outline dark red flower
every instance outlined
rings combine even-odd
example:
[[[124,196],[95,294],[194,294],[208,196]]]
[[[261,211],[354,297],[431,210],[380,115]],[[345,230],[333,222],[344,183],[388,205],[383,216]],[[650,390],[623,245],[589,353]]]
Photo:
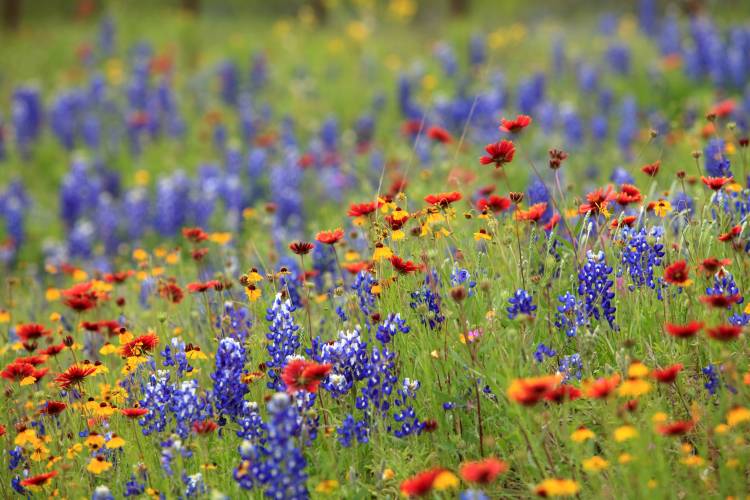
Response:
[[[194,432],[198,434],[203,435],[209,434],[213,432],[218,428],[218,424],[212,420],[206,420],[193,422],[192,428]]]
[[[397,219],[390,215],[386,215],[384,219],[387,224],[392,231],[396,231],[401,229],[409,219],[409,215],[403,216]]]
[[[731,259],[722,259],[720,260],[712,257],[703,260],[700,265],[705,272],[709,274],[714,274],[718,272],[722,267],[727,266],[731,263]]]
[[[342,264],[342,267],[347,270],[350,274],[355,275],[362,271],[366,271],[371,270],[373,266],[372,262],[364,261],[360,261],[358,262],[351,262]]]
[[[734,111],[736,104],[733,99],[725,99],[713,105],[710,109],[709,114],[716,115],[714,116],[722,118],[730,115]]]
[[[677,421],[657,426],[657,431],[661,434],[665,436],[681,436],[687,434],[691,430],[692,430],[695,424],[693,421]]]
[[[16,328],[16,333],[19,338],[24,342],[32,341],[51,334],[52,333],[43,326],[43,325],[35,323],[28,323],[24,324],[19,324]]]
[[[95,365],[87,364],[82,365],[80,364],[74,364],[69,367],[62,373],[55,377],[54,381],[57,382],[61,389],[66,389],[73,385],[80,384],[87,377],[93,374],[96,370]]]
[[[632,203],[638,203],[642,201],[642,195],[640,191],[636,186],[629,184],[622,184],[619,192],[616,197],[616,202],[622,206],[626,206]]]
[[[358,217],[362,216],[367,215],[374,212],[378,208],[383,205],[379,199],[378,202],[374,202],[355,204],[351,204],[347,214],[351,217]]]
[[[733,177],[708,177],[702,176],[701,179],[702,182],[713,191],[717,191],[721,189],[724,185],[728,184],[733,181]]]
[[[668,366],[663,369],[657,369],[653,370],[652,375],[656,380],[662,383],[673,383],[676,379],[679,372],[683,369],[683,365],[679,363]]]
[[[39,354],[34,356],[20,357],[17,358],[12,362],[17,363],[27,363],[36,366],[45,363],[47,359],[45,355]]]
[[[185,238],[194,243],[198,243],[209,239],[209,235],[203,231],[203,229],[199,227],[187,228],[187,227],[182,229],[182,233]]]
[[[741,300],[741,296],[739,294],[735,294],[730,296],[720,295],[705,295],[700,297],[699,300],[705,304],[711,307],[718,308],[728,308],[737,303]]]
[[[582,392],[577,388],[567,384],[562,384],[551,390],[544,395],[544,399],[548,401],[560,404],[566,401],[573,401],[580,398],[582,396]]]
[[[641,169],[642,172],[651,177],[655,177],[657,175],[660,168],[660,160],[655,161],[655,162],[644,165]]]
[[[480,198],[477,202],[477,207],[480,211],[485,212],[489,210],[495,213],[503,212],[509,209],[512,203],[509,198],[496,195],[491,195],[487,198]]]
[[[338,227],[337,229],[330,231],[324,231],[318,232],[316,236],[316,240],[324,244],[331,245],[335,244],[342,239],[344,235],[344,231]]]
[[[720,235],[718,239],[723,242],[733,241],[735,239],[741,234],[742,230],[742,225],[736,225],[727,232]]]
[[[61,413],[67,406],[67,404],[61,401],[47,401],[41,406],[40,413],[48,415],[57,415]]]
[[[568,154],[565,151],[556,149],[551,149],[548,151],[549,157],[549,167],[554,170],[559,169],[564,161],[568,158]]]
[[[175,304],[180,303],[184,297],[184,293],[180,287],[176,283],[169,281],[171,282],[161,283],[159,287],[159,295],[163,298]]]
[[[431,194],[426,196],[424,199],[426,202],[432,205],[437,205],[443,207],[449,206],[452,202],[458,201],[462,199],[462,195],[458,192],[444,192],[446,193]]]
[[[414,119],[408,120],[403,123],[401,127],[401,131],[403,135],[408,136],[414,136],[420,133],[423,127],[423,123],[421,120]]]
[[[302,390],[313,393],[317,392],[319,386],[322,381],[331,371],[333,365],[327,364],[319,364],[315,362],[302,359],[294,359],[285,366],[282,372],[281,377],[286,386],[286,391],[292,394]]]
[[[680,325],[668,323],[665,324],[665,329],[668,334],[674,337],[679,338],[689,338],[694,336],[704,327],[704,323],[697,321],[692,321],[689,323],[684,325]]]
[[[120,354],[125,357],[142,356],[147,353],[152,352],[159,342],[158,336],[156,334],[150,333],[135,338],[131,341],[121,346],[120,350]]]
[[[528,221],[538,223],[544,215],[547,209],[547,202],[542,202],[533,205],[528,208],[528,210],[523,210],[519,208],[515,213],[515,219],[521,221]]]
[[[85,283],[81,283],[61,292],[64,299],[64,304],[73,310],[80,313],[95,308],[97,305],[99,297],[92,289],[92,284],[89,282]]]
[[[488,484],[493,482],[499,474],[501,474],[508,470],[508,464],[501,460],[494,458],[487,458],[480,461],[467,462],[462,465],[459,472],[464,481],[482,484]]]
[[[28,377],[34,376],[35,368],[31,363],[24,363],[12,362],[5,367],[0,373],[0,377],[4,378],[7,380],[19,382]]]
[[[606,189],[600,188],[586,195],[587,202],[579,206],[579,214],[584,214],[591,213],[592,215],[596,215],[605,209],[608,203],[616,198],[616,195],[613,191],[612,186],[608,186]]]
[[[45,349],[41,351],[39,351],[39,354],[44,355],[51,356],[55,356],[61,352],[65,347],[65,345],[61,343],[62,344],[54,344],[49,346]]]
[[[712,328],[708,328],[706,332],[708,336],[716,340],[723,341],[724,342],[737,339],[741,335],[743,330],[742,326],[727,324],[723,324]]]
[[[426,133],[427,137],[437,142],[444,143],[450,143],[453,139],[451,135],[448,131],[441,127],[437,126],[432,126],[428,128]]]
[[[190,293],[200,293],[205,292],[210,289],[213,289],[222,284],[217,280],[211,280],[206,282],[195,282],[187,284],[187,288]]]
[[[436,478],[441,474],[447,470],[443,468],[437,467],[417,474],[403,481],[400,486],[400,490],[403,495],[410,497],[416,497],[425,495],[431,491]]]
[[[553,230],[557,225],[561,219],[561,217],[558,213],[554,213],[550,219],[548,223],[543,226],[543,229],[548,232]]]
[[[125,282],[127,278],[133,275],[133,271],[121,271],[123,272],[106,273],[103,277],[106,282],[111,283],[117,283],[117,284]]]
[[[394,254],[389,260],[396,271],[402,274],[407,274],[421,270],[422,266],[416,264],[409,260],[406,261],[399,257]]]
[[[686,261],[681,260],[672,264],[665,269],[664,280],[668,283],[680,286],[686,286],[690,284],[689,271]]]
[[[485,165],[494,164],[497,169],[508,163],[512,162],[515,154],[515,147],[512,141],[507,140],[503,140],[496,143],[489,144],[484,148],[488,155],[480,157],[480,164]]]
[[[508,120],[504,118],[501,119],[501,124],[498,129],[503,132],[511,133],[515,133],[519,132],[526,127],[531,124],[532,118],[526,115],[518,115],[514,120]]]
[[[309,253],[314,247],[313,243],[302,241],[295,241],[290,244],[289,247],[290,250],[297,255],[305,255]]]
[[[31,486],[34,487],[40,487],[45,485],[49,483],[59,472],[53,470],[52,472],[45,473],[30,477],[20,482],[20,486],[27,487]]]
[[[632,216],[625,216],[620,219],[614,219],[611,223],[611,227],[614,228],[625,226],[632,227],[636,221],[638,217],[630,215]]]
[[[599,378],[586,387],[586,393],[587,397],[595,399],[605,399],[616,389],[620,382],[620,376],[616,374],[606,378]]]
[[[121,414],[128,418],[134,419],[139,418],[149,413],[149,409],[137,407],[135,408],[125,408],[120,410]]]

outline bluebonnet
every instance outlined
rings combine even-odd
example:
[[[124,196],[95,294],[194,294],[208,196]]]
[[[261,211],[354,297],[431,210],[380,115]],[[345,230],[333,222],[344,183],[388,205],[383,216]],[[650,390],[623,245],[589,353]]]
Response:
[[[359,443],[369,443],[369,427],[365,419],[356,420],[352,414],[348,414],[340,425],[336,430],[338,437],[338,442],[345,447],[350,447],[355,440]]]
[[[296,308],[289,299],[283,300],[280,292],[275,298],[272,307],[267,311],[266,320],[270,322],[269,331],[266,335],[268,341],[267,350],[270,358],[267,363],[269,380],[267,384],[270,389],[281,388],[283,384],[280,378],[280,372],[286,364],[289,357],[295,354],[300,347],[299,333],[299,326],[295,324],[292,314]]]
[[[710,176],[715,177],[727,176],[728,177],[732,176],[730,168],[731,167],[729,159],[724,154],[724,141],[720,139],[717,138],[711,139],[704,149],[703,154],[706,173]]]
[[[558,370],[563,376],[563,383],[567,383],[572,379],[581,380],[582,374],[583,363],[579,353],[565,356],[559,360]]]
[[[100,485],[95,488],[91,498],[91,500],[114,500],[114,496],[106,485]]]
[[[569,337],[575,337],[579,327],[585,325],[586,321],[583,310],[583,304],[581,300],[577,299],[575,295],[570,292],[567,292],[557,298],[560,303],[557,307],[557,311],[555,315],[555,325],[560,331],[565,333]]]
[[[544,361],[545,357],[553,357],[557,355],[557,352],[550,347],[545,345],[544,343],[539,343],[535,352],[534,353],[534,357],[536,361],[540,363]]]
[[[238,306],[231,301],[227,301],[224,305],[224,313],[219,320],[219,325],[223,337],[230,337],[236,340],[240,343],[244,343],[248,336],[252,323],[250,316],[250,311],[245,307]]]
[[[243,401],[243,406],[240,417],[236,421],[241,427],[236,433],[238,437],[258,442],[263,439],[266,431],[266,424],[263,422],[258,404],[253,401]]]
[[[137,496],[141,495],[145,491],[146,487],[145,483],[139,483],[135,475],[131,474],[130,480],[126,482],[125,486],[125,490],[124,497]]]
[[[639,230],[624,227],[617,233],[616,242],[621,243],[621,265],[616,276],[621,277],[626,271],[630,277],[631,282],[629,286],[632,291],[645,285],[654,290],[658,285],[660,293],[662,282],[661,276],[655,280],[654,275],[654,268],[661,266],[665,253],[662,241],[663,227],[657,226],[650,229],[643,228]]]
[[[410,330],[405,321],[401,317],[397,312],[396,314],[391,314],[379,325],[378,325],[375,337],[384,345],[390,342],[393,337],[398,333],[407,334]]]
[[[613,269],[606,264],[604,252],[594,253],[589,251],[587,255],[587,261],[580,269],[578,275],[579,284],[578,295],[584,299],[584,314],[588,322],[592,317],[598,321],[602,316],[606,319],[612,329],[617,329],[615,322],[615,308],[611,302],[615,295],[611,289],[614,282],[610,279]]]
[[[710,364],[703,368],[702,372],[706,379],[704,386],[708,391],[711,395],[715,395],[721,385],[721,379],[719,371],[715,364]]]
[[[335,398],[348,393],[356,382],[365,378],[369,359],[369,354],[367,348],[367,343],[362,340],[359,326],[352,331],[340,331],[336,340],[331,343],[323,343],[319,350],[313,357],[318,363],[330,363],[332,367],[331,375],[322,382],[321,386],[325,389]],[[318,338],[313,347],[321,343]]]
[[[151,374],[148,381],[141,385],[142,398],[139,403],[140,407],[148,409],[149,413],[139,420],[144,436],[155,432],[160,433],[166,430],[170,423],[174,424],[173,432],[183,439],[188,436],[193,422],[207,419],[211,416],[212,410],[207,398],[199,394],[199,386],[197,381],[193,380],[182,381],[179,385],[170,383],[170,372],[160,370]]]
[[[236,420],[240,414],[243,406],[243,399],[248,390],[247,385],[241,381],[245,362],[245,350],[239,342],[232,338],[222,338],[219,343],[216,354],[215,371],[211,375],[214,384],[211,396],[214,406],[220,416],[219,423],[224,421],[224,416],[229,416],[232,420]]]
[[[268,404],[269,420],[267,424],[267,439],[264,445],[246,440],[238,447],[243,462],[234,470],[233,477],[243,489],[263,488],[265,495],[270,498],[284,498],[307,499],[309,495],[306,484],[307,480],[306,468],[307,464],[301,449],[297,447],[296,440],[300,431],[297,408],[286,393],[275,393]]]
[[[452,286],[466,285],[468,289],[468,296],[474,296],[476,292],[475,288],[477,284],[476,281],[471,279],[471,275],[468,270],[463,268],[459,268],[458,265],[454,265],[453,269],[450,276],[450,281]]]
[[[481,490],[471,489],[462,491],[459,495],[459,500],[489,500],[489,496]]]
[[[533,312],[537,309],[537,306],[533,304],[532,297],[526,290],[518,289],[513,296],[508,299],[509,305],[507,309],[509,319],[515,319],[520,314],[528,316],[533,316]]]
[[[638,130],[638,110],[635,98],[631,96],[626,96],[621,103],[620,116],[620,126],[617,135],[617,142],[625,158],[629,160],[632,159],[632,154],[631,147],[637,136]]]
[[[424,325],[428,325],[430,329],[436,329],[445,321],[445,317],[442,313],[441,303],[442,299],[438,290],[440,283],[437,273],[433,270],[425,278],[424,284],[416,291],[411,293],[411,298],[410,307],[415,310],[420,314],[420,320]]]
[[[355,292],[357,296],[359,308],[363,316],[365,325],[369,331],[370,325],[370,316],[374,309],[376,301],[376,296],[372,292],[372,288],[377,282],[373,275],[366,271],[360,271],[357,275],[354,282],[351,287]]]
[[[20,446],[16,446],[12,449],[8,450],[10,457],[8,468],[9,470],[13,470],[17,468],[22,462],[25,462],[25,459],[23,455],[23,450]]]
[[[22,494],[27,494],[27,490],[20,484],[22,480],[19,476],[14,476],[11,480],[11,487],[18,493],[24,495]]]
[[[185,498],[191,498],[202,495],[205,495],[206,491],[206,487],[201,473],[196,473],[192,475],[187,475],[187,473],[183,471],[182,480],[185,485],[185,489],[184,494]]]
[[[185,351],[186,344],[181,337],[173,337],[170,342],[170,343],[165,346],[164,350],[160,353],[163,359],[162,364],[165,367],[176,366],[178,377],[182,378],[186,374],[192,372],[193,368],[189,363]]]
[[[726,295],[728,296],[739,295],[739,299],[734,303],[741,304],[744,302],[744,297],[740,295],[740,291],[732,274],[727,272],[713,276],[713,286],[706,288],[706,295],[712,296],[713,295]]]

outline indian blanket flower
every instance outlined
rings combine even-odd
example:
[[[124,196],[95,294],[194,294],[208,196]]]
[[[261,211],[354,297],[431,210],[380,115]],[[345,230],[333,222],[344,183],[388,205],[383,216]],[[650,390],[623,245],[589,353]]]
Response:
[[[486,198],[481,198],[477,200],[476,205],[477,209],[482,212],[486,212],[491,211],[495,213],[506,211],[510,208],[512,202],[509,198],[496,195],[491,195]]]
[[[66,306],[75,311],[80,313],[95,308],[98,303],[99,296],[92,288],[92,284],[89,282],[76,284],[72,287],[61,292],[63,298],[63,302]]]
[[[731,259],[719,259],[711,257],[705,259],[700,262],[700,268],[705,272],[710,275],[716,274],[718,272],[723,268],[731,264]]]
[[[46,328],[42,325],[37,323],[28,323],[24,324],[20,324],[16,326],[16,334],[22,342],[27,342],[39,339],[50,335],[51,331]]]
[[[563,378],[560,374],[551,375],[527,378],[517,379],[512,382],[507,391],[508,397],[514,401],[524,406],[532,406],[541,401],[544,397],[558,386]]]
[[[458,201],[462,199],[462,195],[458,192],[447,192],[441,193],[427,195],[424,200],[431,205],[437,205],[435,206],[445,207],[449,206],[452,202]]]
[[[543,218],[547,210],[548,205],[545,201],[531,205],[527,210],[518,209],[515,213],[516,220],[523,221],[527,221],[535,223],[539,223]]]
[[[585,393],[587,397],[594,399],[605,399],[610,396],[619,385],[621,380],[620,375],[616,374],[609,377],[603,377],[596,380],[592,381],[585,385]]]
[[[641,193],[639,189],[635,186],[631,184],[622,184],[619,191],[616,196],[615,201],[620,205],[624,207],[630,204],[635,204],[641,202],[643,198]]]
[[[461,467],[459,472],[461,477],[466,481],[481,484],[487,484],[491,483],[496,479],[498,475],[503,473],[508,470],[508,464],[500,459],[490,457],[479,461],[469,462],[465,462]]]
[[[135,338],[121,346],[120,350],[120,354],[125,357],[138,357],[146,355],[152,352],[159,343],[159,339],[157,335],[152,333],[150,333]]]
[[[321,243],[328,245],[333,245],[342,239],[344,235],[344,233],[342,229],[339,228],[334,230],[328,231],[324,231],[318,232],[316,236],[316,240]]]
[[[297,255],[305,255],[309,253],[314,247],[313,243],[302,241],[295,241],[290,244],[289,247],[290,250]]]
[[[529,115],[518,115],[514,120],[508,120],[504,118],[501,119],[501,124],[498,129],[503,132],[510,133],[517,133],[532,123],[532,119]]]
[[[709,328],[706,331],[707,335],[713,339],[725,342],[737,339],[743,333],[743,327],[738,325],[724,324]]]
[[[711,308],[724,309],[732,307],[733,305],[742,301],[742,297],[738,294],[727,295],[719,294],[710,294],[699,297],[699,300]]]
[[[317,392],[319,385],[331,371],[333,365],[329,364],[319,364],[315,362],[302,359],[293,359],[287,363],[282,372],[281,378],[286,386],[286,391],[292,394],[302,390],[313,393]]]
[[[403,495],[409,497],[414,497],[425,496],[433,490],[436,480],[440,475],[448,472],[447,470],[441,467],[436,467],[417,474],[403,481],[400,486],[400,490]]]
[[[494,164],[496,168],[500,168],[506,164],[512,162],[515,154],[515,147],[512,141],[504,140],[498,141],[500,142],[488,144],[485,148],[487,155],[481,157],[479,161],[483,165]]]
[[[671,422],[664,424],[658,425],[656,430],[660,434],[666,436],[682,436],[686,434],[692,430],[695,426],[695,422],[691,420],[692,421],[677,421]]]
[[[415,263],[409,260],[405,260],[395,255],[392,255],[389,260],[391,264],[396,271],[401,274],[408,274],[416,272],[422,270],[424,266]]]
[[[607,206],[611,201],[615,200],[617,196],[614,192],[611,185],[606,188],[600,188],[587,194],[586,197],[587,202],[579,206],[579,213],[596,215],[607,212]]]
[[[79,385],[89,376],[94,374],[97,370],[95,366],[91,364],[74,364],[69,367],[63,372],[56,376],[54,380],[60,387],[62,389],[67,389],[71,386],[75,385]]]
[[[441,127],[432,125],[428,128],[426,132],[427,137],[437,142],[445,144],[454,141],[451,135],[448,131]]]
[[[659,382],[668,384],[672,383],[676,380],[677,376],[683,368],[683,366],[680,362],[661,369],[656,369],[650,374]]]
[[[689,278],[689,271],[688,266],[685,260],[681,260],[676,262],[675,262],[666,268],[664,274],[664,279],[667,283],[683,287],[689,286],[693,281]]]
[[[673,337],[678,338],[690,338],[694,336],[703,328],[704,324],[703,322],[696,321],[692,321],[686,324],[678,324],[666,323],[664,327],[666,332]]]
[[[374,212],[383,204],[379,199],[377,202],[372,202],[355,204],[351,204],[349,209],[347,213],[350,217],[359,217],[363,216],[368,215]]]
[[[53,470],[49,472],[29,477],[21,481],[20,485],[24,487],[42,487],[50,483],[53,478],[58,475],[58,472]]]
[[[710,189],[714,191],[718,191],[722,189],[726,185],[734,181],[732,177],[708,177],[702,176],[701,181]]]

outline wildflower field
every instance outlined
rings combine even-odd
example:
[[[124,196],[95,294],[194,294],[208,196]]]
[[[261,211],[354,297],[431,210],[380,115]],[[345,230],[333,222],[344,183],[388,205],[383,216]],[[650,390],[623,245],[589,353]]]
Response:
[[[0,385],[0,498],[379,498],[418,497],[467,500],[545,497],[616,498],[744,498],[750,491],[750,414],[749,277],[750,6],[730,1],[557,2],[384,0],[144,2],[24,2],[20,24],[0,37]]]

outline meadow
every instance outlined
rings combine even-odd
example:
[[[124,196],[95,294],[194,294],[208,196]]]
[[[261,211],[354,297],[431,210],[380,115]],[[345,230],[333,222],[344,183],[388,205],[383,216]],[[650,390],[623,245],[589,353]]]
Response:
[[[750,369],[747,333],[750,307],[744,300],[750,262],[748,163],[750,124],[750,27],[748,7],[732,2],[535,3],[474,1],[463,15],[451,13],[448,2],[325,0],[326,18],[305,2],[271,2],[204,1],[196,14],[169,2],[27,3],[19,29],[3,32],[0,47],[0,289],[0,442],[0,490],[3,498],[459,498],[463,500],[546,497],[615,498],[741,498],[750,492]]]

